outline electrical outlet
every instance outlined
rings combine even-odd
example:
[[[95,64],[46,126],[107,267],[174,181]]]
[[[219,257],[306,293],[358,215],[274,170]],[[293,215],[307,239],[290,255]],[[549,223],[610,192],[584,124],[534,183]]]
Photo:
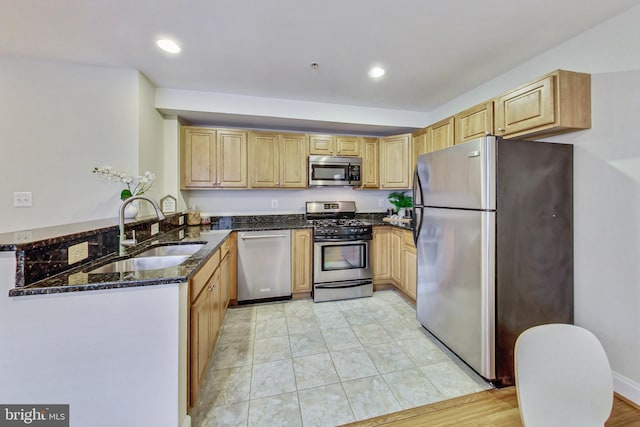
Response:
[[[271,208],[274,209],[278,208],[278,200],[271,200]]]
[[[379,199],[378,204],[379,207],[384,207],[385,205],[385,199]]]
[[[32,207],[32,193],[30,192],[14,192],[14,207]]]
[[[70,265],[78,262],[88,258],[88,242],[84,242],[68,247],[68,264]]]
[[[181,215],[178,219],[178,225],[184,225],[184,216]]]
[[[155,235],[159,233],[159,223],[155,223],[151,225],[150,232],[151,236]]]

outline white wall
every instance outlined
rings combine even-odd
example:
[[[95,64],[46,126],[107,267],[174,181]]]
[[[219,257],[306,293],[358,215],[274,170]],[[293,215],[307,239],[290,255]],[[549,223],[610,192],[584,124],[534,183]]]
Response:
[[[201,213],[218,216],[233,214],[247,215],[266,214],[270,215],[285,214],[304,214],[306,201],[337,200],[356,200],[356,206],[359,212],[384,212],[388,207],[392,207],[386,198],[391,191],[369,190],[355,190],[348,188],[340,187],[338,188],[315,188],[304,190],[271,190],[187,191],[183,192],[189,206],[197,206]],[[271,203],[274,199],[277,203],[277,208],[272,208]],[[408,189],[407,194],[412,193]]]
[[[47,226],[115,216],[118,203],[120,190],[116,185],[100,182],[91,172],[94,166],[108,165],[134,172],[138,167],[137,143],[138,135],[137,115],[138,95],[138,71],[105,68],[0,56],[0,184],[0,232]],[[13,208],[13,195],[14,191],[30,191],[33,195],[33,208]]]
[[[637,261],[640,257],[640,146],[636,123],[640,107],[640,50],[637,42],[640,38],[640,5],[521,65],[509,72],[442,106],[430,114],[430,122],[438,120],[558,68],[592,73],[592,129],[553,137],[547,140],[575,144],[574,164],[575,322],[593,331],[603,344],[613,369],[616,391],[640,404],[640,267]]]
[[[164,172],[163,120],[155,108],[155,89],[147,79],[135,70],[117,69],[4,56],[0,56],[0,209],[0,232],[21,230],[117,216],[121,185],[100,180],[91,173],[93,167],[109,165],[115,169],[136,175],[147,170],[155,171],[160,179],[149,194],[154,197],[162,197]],[[13,208],[13,194],[17,191],[30,191],[33,196],[33,208]]]
[[[140,174],[149,171],[155,173],[157,178],[150,190],[145,195],[159,201],[163,197],[168,193],[164,193],[165,181],[167,174],[165,170],[164,126],[164,121],[162,117],[155,108],[155,88],[147,78],[138,72],[138,145],[138,151],[139,165],[138,170]],[[152,207],[147,203],[139,203],[141,215],[148,214],[153,212]]]

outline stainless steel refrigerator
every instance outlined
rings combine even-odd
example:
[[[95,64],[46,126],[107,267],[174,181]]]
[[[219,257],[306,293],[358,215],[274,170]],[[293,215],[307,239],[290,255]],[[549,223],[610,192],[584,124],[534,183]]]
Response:
[[[517,336],[531,326],[547,323],[573,323],[573,145],[502,139],[488,136],[428,154],[419,156],[414,179],[414,237],[418,253],[417,318],[423,326],[479,374],[499,385],[514,385],[514,347]]]

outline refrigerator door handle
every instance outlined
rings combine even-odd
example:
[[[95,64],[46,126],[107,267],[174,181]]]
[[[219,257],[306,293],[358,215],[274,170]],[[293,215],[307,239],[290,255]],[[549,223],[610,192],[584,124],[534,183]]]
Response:
[[[414,245],[417,247],[417,244],[422,224],[423,211],[422,210],[422,188],[418,172],[418,168],[417,165],[414,171],[413,190],[413,199],[414,203],[413,210],[413,230],[412,228]],[[419,205],[415,205],[417,200],[419,200]],[[419,199],[415,196],[419,195]]]

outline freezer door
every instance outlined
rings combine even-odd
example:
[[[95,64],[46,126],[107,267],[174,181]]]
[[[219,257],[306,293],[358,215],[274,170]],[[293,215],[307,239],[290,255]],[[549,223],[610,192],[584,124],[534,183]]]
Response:
[[[424,208],[421,229],[417,247],[418,261],[417,316],[420,323],[483,377],[491,380],[495,378],[495,216],[495,212],[430,208]]]
[[[431,206],[470,209],[495,210],[495,191],[496,187],[495,172],[495,151],[496,139],[492,136],[485,137],[423,155],[418,157],[417,174],[421,188],[421,204],[425,206]]]

